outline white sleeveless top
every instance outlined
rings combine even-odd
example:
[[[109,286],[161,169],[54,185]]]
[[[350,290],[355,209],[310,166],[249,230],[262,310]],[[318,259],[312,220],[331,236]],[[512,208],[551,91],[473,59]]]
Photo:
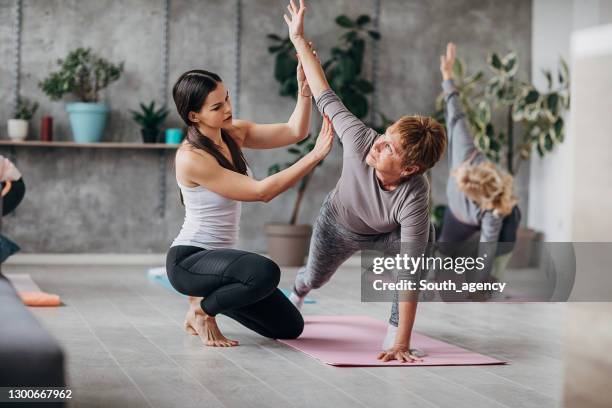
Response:
[[[184,186],[176,180],[182,193],[185,210],[185,219],[179,234],[172,243],[171,247],[183,245],[192,246],[209,249],[233,248],[236,244],[238,237],[241,208],[241,202],[226,198],[201,186],[191,187]],[[247,170],[250,176],[250,169]]]

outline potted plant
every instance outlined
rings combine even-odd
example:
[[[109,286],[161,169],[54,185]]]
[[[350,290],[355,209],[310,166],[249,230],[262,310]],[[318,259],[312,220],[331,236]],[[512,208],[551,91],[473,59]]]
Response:
[[[49,77],[39,83],[39,87],[53,100],[59,100],[66,94],[73,94],[78,101],[67,104],[67,110],[69,114],[74,140],[79,143],[86,143],[99,142],[102,138],[109,110],[108,104],[99,101],[99,91],[105,88],[111,83],[119,79],[123,70],[124,62],[116,65],[94,54],[90,48],[78,48],[68,54],[64,60],[60,59],[57,62],[60,67],[59,71],[51,73]]]
[[[348,109],[361,118],[365,117],[370,109],[367,97],[373,90],[372,84],[362,76],[363,58],[365,50],[365,41],[366,35],[377,41],[380,37],[379,33],[365,28],[371,19],[366,15],[361,15],[354,21],[343,15],[336,18],[336,23],[345,30],[340,39],[341,43],[332,49],[332,58],[323,63],[330,85],[343,100]],[[301,180],[297,188],[297,193],[289,223],[268,223],[265,227],[268,244],[268,253],[280,266],[302,266],[308,250],[312,228],[310,224],[297,224],[299,211],[308,186],[313,176],[314,170]],[[281,96],[290,96],[295,98],[298,90],[296,76],[297,60],[290,39],[269,33],[268,38],[275,43],[268,50],[275,58],[274,77],[280,84],[279,92]],[[290,166],[307,154],[315,146],[315,137],[310,134],[307,138],[288,148],[288,152],[293,155],[292,159],[284,163],[273,164],[267,171],[270,175]],[[320,162],[317,167],[324,163]]]
[[[484,88],[478,86],[484,76],[482,72],[466,75],[465,64],[457,59],[453,68],[462,103],[477,147],[493,161],[504,166],[511,175],[516,175],[522,162],[528,160],[534,148],[541,157],[553,150],[555,146],[563,142],[565,128],[562,114],[569,108],[570,99],[569,88],[569,68],[562,58],[557,71],[557,82],[556,86],[551,72],[547,70],[542,71],[547,80],[547,90],[538,91],[532,83],[521,80],[517,77],[519,62],[515,53],[511,52],[502,57],[495,53],[488,54],[487,62],[493,74]],[[529,228],[519,228],[517,235],[517,242],[511,264],[512,268],[532,265],[534,256],[532,252],[534,242],[541,238],[541,234]],[[435,116],[439,119],[443,119],[443,100],[441,94],[437,100],[437,111]],[[504,117],[504,131],[496,131],[493,117]],[[515,140],[515,131],[518,124],[522,130],[519,140]]]
[[[15,117],[8,120],[7,125],[9,138],[15,141],[24,141],[28,134],[29,121],[38,109],[38,102],[32,102],[25,98],[19,98],[16,107]]]
[[[148,106],[142,103],[140,103],[141,112],[131,110],[133,120],[137,122],[141,127],[141,133],[144,143],[160,143],[160,134],[161,126],[169,113],[165,106],[160,107],[159,109],[155,109],[155,102],[153,100]]]

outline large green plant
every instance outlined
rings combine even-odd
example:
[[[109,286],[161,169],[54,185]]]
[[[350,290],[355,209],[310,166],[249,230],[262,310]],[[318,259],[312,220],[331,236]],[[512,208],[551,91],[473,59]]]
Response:
[[[59,59],[57,62],[60,67],[59,71],[53,72],[45,79],[39,83],[39,87],[53,100],[61,99],[64,95],[72,93],[82,102],[96,102],[99,98],[99,91],[105,88],[111,83],[119,79],[124,67],[124,63],[122,62],[116,65],[98,56],[92,52],[91,48],[77,48],[68,54],[65,59]]]
[[[485,75],[479,71],[473,74],[467,75],[464,63],[457,59],[454,68],[454,78],[460,94],[461,101],[477,147],[495,162],[505,164],[507,171],[513,175],[517,173],[521,163],[529,158],[534,148],[541,157],[553,150],[555,146],[563,141],[565,128],[562,115],[569,107],[569,68],[562,58],[557,73],[557,85],[550,71],[543,71],[547,81],[547,90],[538,91],[532,83],[521,80],[517,77],[519,62],[515,53],[511,52],[502,57],[492,52],[487,59],[492,75],[484,87],[480,86]],[[443,118],[443,100],[441,94],[436,101],[436,118]],[[495,117],[503,116],[501,131],[496,131]],[[515,140],[515,131],[518,127],[522,131],[519,140]]]
[[[363,76],[363,64],[366,45],[366,40],[368,36],[376,42],[381,38],[379,32],[367,29],[372,19],[364,14],[353,20],[342,14],[335,19],[336,24],[345,30],[340,37],[340,44],[331,48],[331,58],[322,64],[331,87],[351,112],[361,120],[369,113],[369,104],[367,96],[374,91],[372,83]]]
[[[375,40],[380,39],[380,33],[366,28],[372,19],[364,14],[353,20],[346,16],[342,15],[336,18],[336,24],[342,28],[344,32],[339,36],[340,43],[331,49],[331,58],[322,64],[332,88],[344,102],[348,109],[360,118],[364,118],[369,110],[369,103],[367,97],[374,89],[370,81],[363,77],[363,63],[367,36]],[[283,38],[275,34],[266,35],[272,42],[267,51],[275,56],[274,71],[274,77],[280,85],[279,92],[280,96],[290,96],[296,98],[298,90],[296,71],[298,63],[292,43],[288,37]],[[288,152],[292,155],[291,159],[283,163],[277,163],[270,166],[268,170],[269,175],[274,174],[292,165],[314,148],[316,138],[310,134],[307,138],[288,148]],[[302,200],[313,175],[314,169],[300,181],[297,190],[297,194],[289,224],[296,224]],[[322,160],[317,166],[322,165]]]

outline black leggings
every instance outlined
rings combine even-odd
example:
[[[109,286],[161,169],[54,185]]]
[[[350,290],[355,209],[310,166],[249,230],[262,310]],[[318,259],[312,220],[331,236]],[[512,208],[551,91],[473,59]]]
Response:
[[[454,216],[448,207],[444,214],[444,218],[441,235],[437,242],[462,242],[466,241],[474,234],[480,231],[480,227],[466,224],[460,221]],[[512,252],[516,241],[516,235],[521,219],[521,213],[518,206],[514,206],[511,213],[503,218],[500,232],[498,242],[503,242],[507,244],[497,246],[495,256],[500,256]]]
[[[176,246],[169,249],[166,261],[166,267],[169,280],[174,288],[181,293],[196,297],[204,297],[200,304],[205,313],[214,316],[220,313],[229,317],[265,337],[280,339],[295,339],[302,333],[304,322],[300,313],[277,287],[280,279],[280,269],[273,261],[260,255],[235,249],[218,249],[208,250],[192,246]]]

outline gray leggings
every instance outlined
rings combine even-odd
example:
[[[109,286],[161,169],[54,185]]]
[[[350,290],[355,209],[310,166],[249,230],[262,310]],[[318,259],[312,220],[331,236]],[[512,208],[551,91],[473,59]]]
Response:
[[[318,217],[315,222],[310,247],[307,265],[298,271],[293,290],[298,296],[304,296],[312,289],[319,288],[327,283],[340,266],[357,251],[366,249],[379,248],[398,248],[401,242],[400,228],[388,233],[371,235],[358,234],[347,229],[338,222],[333,213],[329,202],[330,194],[328,194],[323,203]],[[398,319],[397,296],[395,296],[391,311],[389,323],[398,326]]]

